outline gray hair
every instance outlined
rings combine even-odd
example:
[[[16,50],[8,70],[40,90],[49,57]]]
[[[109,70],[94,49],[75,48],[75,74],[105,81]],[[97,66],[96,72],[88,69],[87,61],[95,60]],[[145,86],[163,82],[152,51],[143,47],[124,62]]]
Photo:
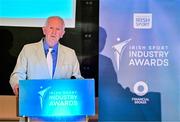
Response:
[[[64,22],[63,18],[62,18],[58,16],[52,16],[48,17],[45,23],[45,26],[48,24],[49,20],[53,19],[57,19],[61,21],[64,26],[65,26],[65,22]]]

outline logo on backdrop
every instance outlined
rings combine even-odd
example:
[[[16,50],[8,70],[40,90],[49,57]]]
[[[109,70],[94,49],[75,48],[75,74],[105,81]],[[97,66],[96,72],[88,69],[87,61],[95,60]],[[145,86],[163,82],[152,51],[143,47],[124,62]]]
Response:
[[[130,38],[126,40],[122,41],[120,41],[120,38],[117,38],[118,43],[112,46],[112,50],[114,54],[114,62],[117,70],[116,71],[118,75],[121,71],[121,73],[124,71],[120,70],[120,61],[125,60],[126,60],[125,63],[127,65],[122,65],[129,68],[134,67],[140,68],[141,67],[148,67],[151,69],[155,68],[168,67],[169,65],[169,49],[168,45],[139,45],[131,43],[132,41],[132,39]],[[132,93],[133,92],[137,94],[135,95],[142,96],[147,93],[148,89],[148,87],[146,83],[144,82],[138,82],[135,86],[133,82],[128,82],[123,79],[120,79],[120,77],[118,77],[118,81],[117,81],[123,88],[127,88],[128,87]],[[126,56],[123,60],[123,57],[122,57],[125,52],[129,55],[124,55]],[[143,91],[139,91],[139,87],[140,88],[143,87]],[[135,42],[134,39],[133,42]]]
[[[148,91],[148,86],[144,81],[140,81],[136,83],[135,84],[133,88],[135,94],[139,96],[144,96]]]
[[[166,45],[151,45],[147,46],[143,45],[132,45],[130,46],[129,47],[129,66],[140,66],[157,67],[165,67],[169,66],[169,62],[168,57],[169,53],[168,46]]]
[[[133,39],[130,38],[128,39],[123,41],[117,44],[112,46],[112,47],[114,50],[115,59],[117,68],[119,71],[119,63],[125,48],[126,48],[128,43]],[[120,41],[120,38],[117,38],[117,41]]]
[[[133,27],[136,29],[151,29],[152,27],[152,14],[150,13],[134,13],[133,20]]]
[[[149,98],[145,97],[142,97],[148,93],[148,86],[146,82],[144,81],[139,81],[135,83],[133,88],[134,92],[137,96],[140,96],[138,97],[133,97],[132,100],[134,103],[135,104],[146,104],[150,101]]]
[[[168,61],[169,50],[167,45],[134,45],[130,45],[128,48],[128,53],[129,61],[128,65],[131,66],[141,66],[158,67],[165,67],[169,66],[169,59]],[[119,65],[122,58],[123,53],[126,48],[128,44],[132,39],[130,38],[126,40],[119,42],[120,40],[120,38],[117,38],[117,40],[119,43],[112,46],[115,58],[116,65],[118,72],[120,67]]]

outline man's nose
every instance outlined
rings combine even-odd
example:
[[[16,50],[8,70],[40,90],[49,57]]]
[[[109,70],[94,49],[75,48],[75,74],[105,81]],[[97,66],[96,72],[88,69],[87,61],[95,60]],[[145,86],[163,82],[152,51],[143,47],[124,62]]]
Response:
[[[56,29],[53,29],[52,31],[52,35],[53,33],[55,36],[56,32]]]

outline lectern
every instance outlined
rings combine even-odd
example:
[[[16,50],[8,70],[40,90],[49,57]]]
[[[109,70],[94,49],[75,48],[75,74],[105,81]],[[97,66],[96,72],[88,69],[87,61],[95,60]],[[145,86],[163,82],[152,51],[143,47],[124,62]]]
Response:
[[[60,79],[52,80],[43,79],[39,80],[20,80],[19,83],[19,116],[25,117],[47,119],[47,118],[52,120],[55,119],[65,120],[69,120],[73,121],[74,118],[82,117],[91,116],[95,115],[95,96],[94,79]]]

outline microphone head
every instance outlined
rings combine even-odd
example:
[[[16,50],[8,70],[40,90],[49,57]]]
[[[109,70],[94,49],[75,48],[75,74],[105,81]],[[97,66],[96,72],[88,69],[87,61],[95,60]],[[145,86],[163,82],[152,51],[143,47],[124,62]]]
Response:
[[[75,76],[71,76],[71,79],[76,79],[76,77]]]

